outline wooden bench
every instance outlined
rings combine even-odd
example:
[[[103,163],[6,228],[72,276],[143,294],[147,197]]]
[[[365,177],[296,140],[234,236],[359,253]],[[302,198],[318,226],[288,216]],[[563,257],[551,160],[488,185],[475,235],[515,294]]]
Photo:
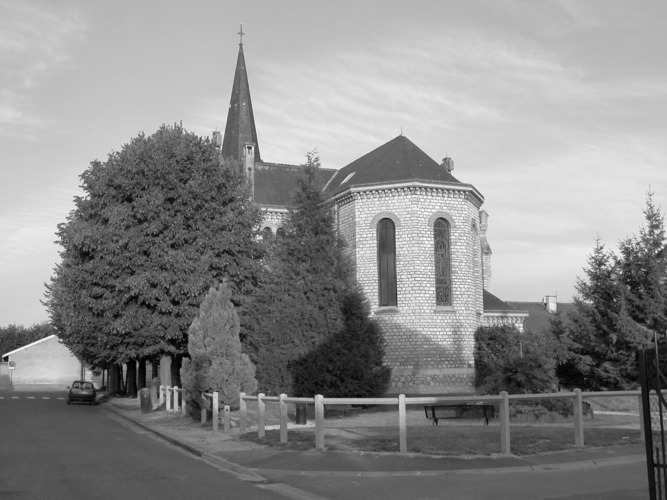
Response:
[[[495,407],[489,404],[473,403],[454,403],[452,404],[443,404],[424,406],[426,418],[433,421],[433,425],[437,426],[440,419],[484,419],[487,426],[489,422],[489,418],[493,418],[495,414]]]
[[[361,411],[361,408],[357,407],[356,407],[349,404],[345,405],[325,405],[325,417],[345,416],[355,414]]]

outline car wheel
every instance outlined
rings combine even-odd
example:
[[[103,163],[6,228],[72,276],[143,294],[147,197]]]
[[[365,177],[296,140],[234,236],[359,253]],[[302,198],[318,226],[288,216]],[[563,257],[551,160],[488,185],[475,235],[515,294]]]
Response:
[[[66,402],[67,405],[70,405],[71,403],[70,399],[67,399]]]

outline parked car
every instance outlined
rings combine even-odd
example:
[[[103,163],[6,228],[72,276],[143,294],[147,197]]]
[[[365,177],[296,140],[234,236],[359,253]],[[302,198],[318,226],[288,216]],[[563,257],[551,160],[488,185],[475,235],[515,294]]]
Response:
[[[96,391],[92,382],[86,381],[74,381],[71,387],[68,387],[68,392],[66,401],[68,405],[74,401],[87,402],[91,405],[95,404],[96,400]]]

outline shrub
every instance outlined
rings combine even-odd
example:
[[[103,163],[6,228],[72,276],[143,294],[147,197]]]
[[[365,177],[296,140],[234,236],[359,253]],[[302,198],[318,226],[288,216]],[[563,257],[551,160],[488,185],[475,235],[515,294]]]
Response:
[[[292,372],[296,394],[306,396],[321,394],[331,397],[381,397],[387,390],[391,373],[390,368],[383,365],[385,349],[385,341],[379,325],[369,317],[369,308],[360,291],[352,291],[345,296],[341,307],[344,320],[344,327],[317,348],[300,359],[293,365]]]
[[[212,287],[205,297],[198,315],[189,328],[188,349],[190,359],[184,359],[181,374],[183,386],[192,400],[198,404],[198,393],[218,391],[221,404],[238,406],[240,391],[253,394],[257,388],[257,382],[255,378],[255,368],[247,355],[241,352],[239,319],[231,300],[231,292],[228,286],[224,283],[217,288]]]

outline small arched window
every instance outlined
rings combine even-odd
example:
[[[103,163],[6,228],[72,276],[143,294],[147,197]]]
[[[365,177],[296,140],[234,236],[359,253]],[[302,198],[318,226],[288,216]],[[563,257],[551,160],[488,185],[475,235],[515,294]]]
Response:
[[[269,228],[268,226],[263,229],[262,234],[262,238],[265,243],[269,243],[269,242],[273,241],[273,233],[270,227]]]
[[[283,228],[281,227],[276,230],[276,239],[281,240],[285,237],[285,232]]]
[[[450,225],[449,221],[443,218],[438,218],[434,223],[434,246],[435,270],[436,306],[452,306],[451,268],[451,252]]]
[[[378,279],[378,294],[379,306],[397,306],[396,267],[395,223],[389,218],[385,218],[380,220],[377,226]]]

